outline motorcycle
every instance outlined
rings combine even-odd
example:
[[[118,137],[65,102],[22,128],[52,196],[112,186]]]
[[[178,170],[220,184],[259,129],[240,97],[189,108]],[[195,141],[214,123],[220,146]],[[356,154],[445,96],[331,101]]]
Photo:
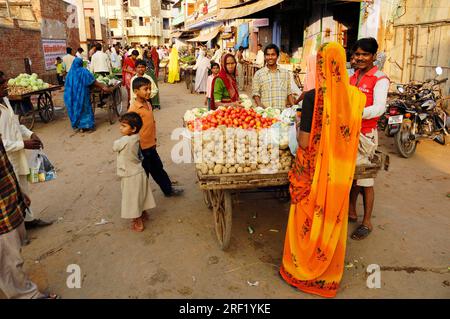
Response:
[[[431,139],[440,144],[445,145],[445,137],[448,133],[449,121],[446,114],[440,106],[442,96],[440,91],[439,84],[446,82],[448,78],[441,80],[432,79],[421,83],[412,82],[406,85],[397,85],[398,96],[389,100],[387,111],[380,120],[379,127],[384,130],[387,136],[394,137],[394,145],[402,157],[409,158],[414,154],[419,140],[427,139]],[[442,74],[442,68],[439,67],[435,69],[438,76]]]

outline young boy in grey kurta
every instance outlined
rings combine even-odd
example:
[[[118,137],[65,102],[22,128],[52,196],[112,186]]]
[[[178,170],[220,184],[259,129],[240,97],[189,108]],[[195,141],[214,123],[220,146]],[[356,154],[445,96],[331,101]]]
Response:
[[[121,208],[121,218],[133,219],[132,225],[132,229],[140,232],[144,230],[144,222],[147,218],[145,211],[155,207],[155,203],[147,176],[142,166],[142,160],[139,151],[139,131],[142,126],[142,119],[137,113],[131,112],[123,115],[120,119],[120,130],[123,137],[115,141],[113,145],[113,151],[118,152],[117,159],[117,173],[121,178],[122,201]]]

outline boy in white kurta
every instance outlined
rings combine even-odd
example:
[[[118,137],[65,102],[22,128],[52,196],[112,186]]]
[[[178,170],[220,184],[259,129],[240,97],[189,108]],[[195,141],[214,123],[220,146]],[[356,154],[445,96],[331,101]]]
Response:
[[[121,218],[133,219],[132,226],[133,230],[140,232],[144,230],[144,222],[147,218],[145,211],[155,207],[155,202],[146,173],[142,165],[142,157],[139,150],[139,132],[142,127],[142,121],[140,116],[134,112],[123,114],[120,120],[120,131],[123,137],[115,141],[113,145],[113,151],[118,152],[117,159],[117,175],[121,177],[122,202],[121,207]]]
[[[133,105],[135,100],[136,100],[136,94],[132,88],[133,87],[133,83],[136,78],[143,77],[148,79],[151,83],[151,88],[150,99],[152,99],[157,95],[159,91],[158,87],[154,81],[151,77],[151,76],[145,73],[147,68],[146,67],[146,63],[142,60],[137,60],[135,65],[136,75],[132,77],[130,84],[131,89],[130,92],[130,106]]]

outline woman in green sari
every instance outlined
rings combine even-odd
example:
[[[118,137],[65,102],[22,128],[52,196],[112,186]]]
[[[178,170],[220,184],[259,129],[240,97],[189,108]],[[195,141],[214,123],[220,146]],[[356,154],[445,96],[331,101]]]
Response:
[[[146,63],[147,69],[146,74],[150,76],[151,77],[158,88],[157,79],[155,72],[155,67],[150,50],[145,50],[143,55],[143,59]],[[159,89],[158,92],[151,100],[151,101],[153,108],[156,108],[161,109],[160,105],[159,94]]]

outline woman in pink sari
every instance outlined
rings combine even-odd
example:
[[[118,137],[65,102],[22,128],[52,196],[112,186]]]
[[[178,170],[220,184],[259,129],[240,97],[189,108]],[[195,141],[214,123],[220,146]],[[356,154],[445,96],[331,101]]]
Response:
[[[130,95],[130,91],[131,81],[132,77],[136,74],[135,69],[135,63],[139,54],[138,50],[133,50],[131,56],[125,58],[124,63],[123,61],[122,74],[123,84],[125,87],[127,91],[128,95],[128,98]],[[129,107],[129,102],[128,103],[127,110]],[[129,101],[129,98],[127,100]]]

